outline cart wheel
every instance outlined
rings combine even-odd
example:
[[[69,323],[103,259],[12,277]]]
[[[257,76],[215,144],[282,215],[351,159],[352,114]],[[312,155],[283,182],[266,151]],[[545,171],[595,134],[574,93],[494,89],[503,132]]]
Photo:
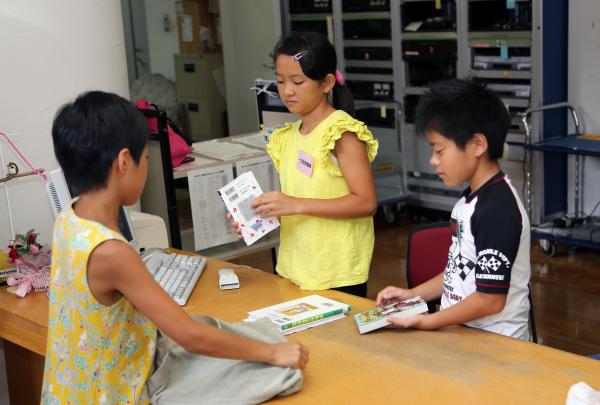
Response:
[[[543,239],[540,239],[539,242],[540,247],[544,255],[551,257],[555,256],[556,252],[556,243],[552,241]]]
[[[395,206],[396,205],[384,205],[383,207],[383,211],[385,219],[388,224],[392,224],[396,222],[397,216],[397,210]]]

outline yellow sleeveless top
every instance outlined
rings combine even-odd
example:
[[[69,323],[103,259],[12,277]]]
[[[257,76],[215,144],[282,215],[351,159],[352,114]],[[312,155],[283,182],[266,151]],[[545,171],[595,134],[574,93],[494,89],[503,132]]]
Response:
[[[67,210],[60,214],[55,223],[53,237],[47,346],[42,394],[42,404],[126,404],[148,403],[145,383],[151,374],[157,335],[156,326],[123,297],[111,306],[103,306],[91,294],[87,281],[87,263],[91,253],[101,243],[114,239],[126,241],[121,235],[96,222],[78,218],[70,205]]]
[[[373,217],[345,219],[333,219],[304,215],[281,217],[280,244],[276,271],[282,276],[289,279],[303,289],[312,290],[326,289],[363,283],[367,281],[374,243]],[[377,152],[378,144],[365,124],[353,118],[343,111],[337,110],[317,125],[311,133],[302,136],[299,131],[301,121],[286,124],[271,135],[267,149],[279,174],[282,192],[291,196],[303,198],[332,199],[348,195],[349,189],[335,158],[332,154],[336,142],[344,132],[354,132],[365,145],[369,162],[373,161]],[[302,151],[314,159],[312,172],[309,177],[297,168],[298,152]]]

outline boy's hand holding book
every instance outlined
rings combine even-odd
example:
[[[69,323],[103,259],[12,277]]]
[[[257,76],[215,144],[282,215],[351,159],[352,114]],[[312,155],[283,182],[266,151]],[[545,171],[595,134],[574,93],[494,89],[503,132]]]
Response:
[[[376,299],[376,306],[383,306],[391,303],[397,301],[402,301],[410,299],[416,297],[413,291],[408,289],[404,289],[392,286],[388,286],[379,292]]]
[[[355,315],[354,318],[360,333],[363,334],[381,328],[389,326],[405,328],[414,327],[420,323],[427,315],[422,315],[428,311],[427,303],[419,296],[402,300],[398,299],[386,298],[386,303],[370,310]],[[410,291],[388,286],[387,290],[391,295],[405,291]],[[384,299],[378,296],[378,302],[383,302]]]
[[[407,328],[418,329],[424,329],[421,327],[423,319],[429,315],[427,314],[420,314],[402,318],[400,317],[391,316],[387,318],[389,325],[388,327],[403,329],[409,329]]]

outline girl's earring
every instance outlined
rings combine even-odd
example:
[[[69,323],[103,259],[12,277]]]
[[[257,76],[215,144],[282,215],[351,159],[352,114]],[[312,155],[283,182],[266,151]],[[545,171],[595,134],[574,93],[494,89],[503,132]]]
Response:
[[[329,104],[332,104],[333,100],[333,90],[327,93],[327,97]]]

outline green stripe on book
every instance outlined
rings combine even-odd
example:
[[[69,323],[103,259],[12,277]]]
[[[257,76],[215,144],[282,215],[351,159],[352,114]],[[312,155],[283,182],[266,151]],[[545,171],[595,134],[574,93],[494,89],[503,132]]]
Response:
[[[331,311],[325,313],[316,315],[306,318],[293,322],[288,323],[280,326],[281,331],[283,331],[299,326],[311,323],[318,320],[336,315],[344,312],[343,309],[339,309]]]

